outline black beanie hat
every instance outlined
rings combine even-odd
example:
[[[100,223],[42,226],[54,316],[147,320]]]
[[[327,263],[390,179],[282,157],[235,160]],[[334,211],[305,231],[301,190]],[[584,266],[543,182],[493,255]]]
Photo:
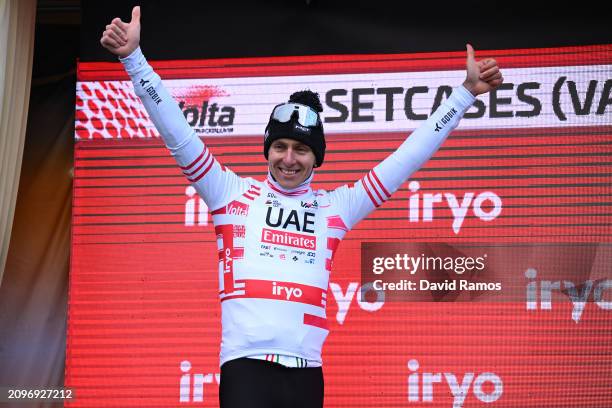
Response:
[[[322,123],[319,114],[323,109],[318,94],[309,90],[294,92],[289,98],[289,103],[296,103],[308,106],[317,112],[317,122],[316,126],[306,127],[298,123],[296,116],[292,116],[288,122],[280,122],[272,118],[272,113],[266,127],[264,139],[264,156],[268,160],[268,151],[273,141],[282,138],[286,138],[293,139],[305,144],[311,148],[316,158],[315,167],[320,167],[323,162],[325,153],[326,146]]]

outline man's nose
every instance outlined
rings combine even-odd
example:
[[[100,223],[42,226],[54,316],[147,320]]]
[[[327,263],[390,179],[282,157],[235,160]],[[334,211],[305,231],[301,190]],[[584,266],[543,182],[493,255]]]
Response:
[[[283,158],[283,162],[287,165],[291,165],[295,163],[296,161],[295,153],[292,148],[288,148],[285,153],[284,157]]]

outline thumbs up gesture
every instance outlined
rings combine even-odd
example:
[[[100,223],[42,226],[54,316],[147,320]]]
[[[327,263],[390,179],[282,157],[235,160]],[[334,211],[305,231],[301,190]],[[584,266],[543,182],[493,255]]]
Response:
[[[466,44],[467,54],[466,68],[467,70],[466,78],[463,84],[474,96],[488,92],[497,88],[503,83],[503,78],[495,59],[489,58],[478,61],[476,61],[473,47],[469,44]]]
[[[118,17],[113,19],[111,24],[107,25],[100,40],[101,45],[112,53],[120,57],[127,57],[139,46],[141,25],[140,24],[140,6],[135,6],[132,11],[131,21],[128,23],[124,22]]]

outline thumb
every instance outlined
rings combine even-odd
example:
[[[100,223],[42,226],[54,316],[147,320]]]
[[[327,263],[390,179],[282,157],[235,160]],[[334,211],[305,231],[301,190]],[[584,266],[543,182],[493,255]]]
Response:
[[[475,59],[474,50],[471,44],[467,43],[466,46],[467,54],[467,58],[468,62],[476,60]]]
[[[139,24],[140,22],[140,6],[135,6],[132,11],[132,18],[130,23],[135,23]]]

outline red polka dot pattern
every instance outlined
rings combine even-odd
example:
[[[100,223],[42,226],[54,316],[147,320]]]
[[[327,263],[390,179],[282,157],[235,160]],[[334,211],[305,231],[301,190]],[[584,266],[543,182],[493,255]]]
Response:
[[[75,140],[100,139],[160,138],[159,134],[149,119],[143,105],[133,92],[132,84],[128,81],[101,81],[97,82],[77,82],[77,88],[75,122]]]

